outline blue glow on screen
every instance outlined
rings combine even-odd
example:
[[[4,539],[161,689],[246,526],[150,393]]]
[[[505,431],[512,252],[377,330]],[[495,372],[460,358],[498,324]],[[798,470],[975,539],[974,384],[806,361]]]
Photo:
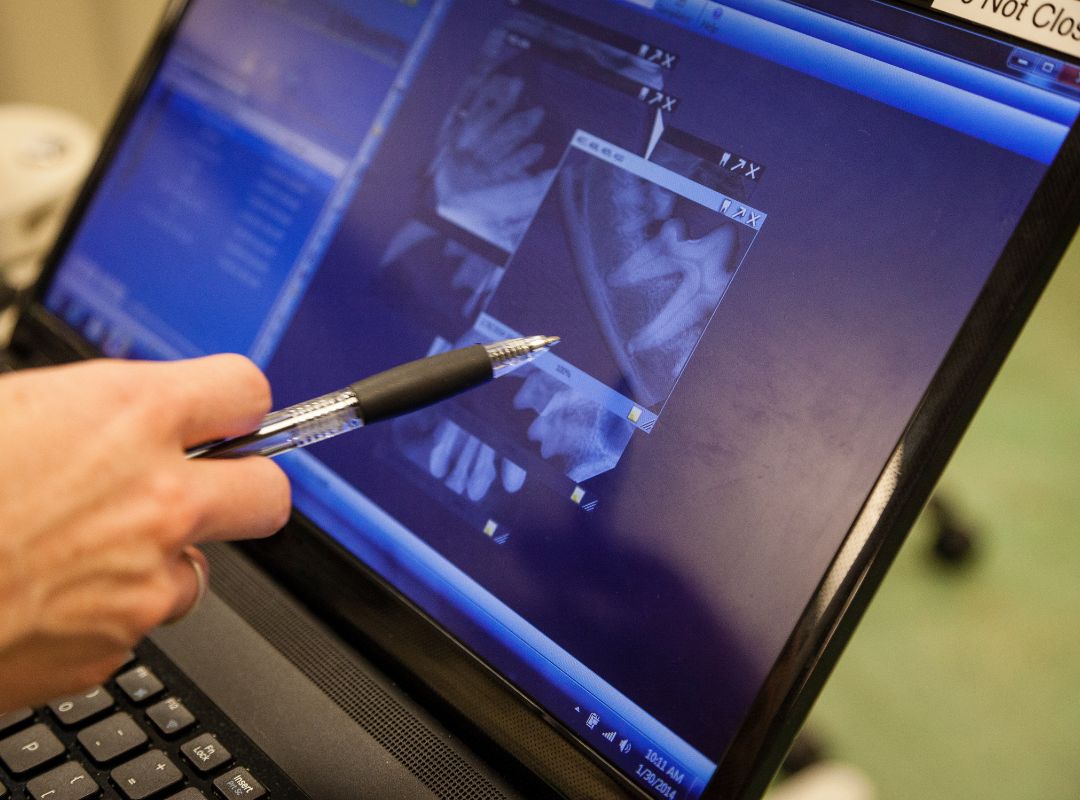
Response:
[[[541,363],[447,404],[285,458],[298,508],[636,782],[667,799],[700,795],[1078,112],[1077,102],[988,69],[783,2],[504,2],[500,0],[246,3],[196,0],[48,288],[46,304],[110,356],[172,358],[225,350],[247,353],[268,372],[279,406],[314,396],[396,363],[460,344],[524,333],[559,334],[565,342]]]

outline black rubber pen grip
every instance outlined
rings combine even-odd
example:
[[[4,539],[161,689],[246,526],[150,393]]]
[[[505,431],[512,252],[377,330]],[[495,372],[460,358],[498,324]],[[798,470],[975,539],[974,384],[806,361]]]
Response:
[[[357,382],[349,387],[358,399],[358,416],[367,424],[410,412],[456,395],[491,379],[493,375],[491,360],[483,345],[474,345],[403,364]]]

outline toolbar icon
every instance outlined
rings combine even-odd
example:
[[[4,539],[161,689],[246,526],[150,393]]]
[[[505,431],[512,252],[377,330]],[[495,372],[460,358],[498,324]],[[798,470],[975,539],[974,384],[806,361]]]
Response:
[[[632,748],[631,744],[628,739],[624,738],[619,741],[618,747],[619,751],[624,754],[629,754]]]
[[[612,730],[602,733],[603,738],[610,742],[614,742],[617,735],[617,731]]]
[[[595,728],[598,724],[600,720],[598,714],[594,713],[590,713],[586,721],[586,725],[590,730]]]
[[[1023,53],[1015,52],[1009,57],[1008,65],[1014,68],[1024,70],[1031,70],[1034,66],[1034,60],[1029,56]]]

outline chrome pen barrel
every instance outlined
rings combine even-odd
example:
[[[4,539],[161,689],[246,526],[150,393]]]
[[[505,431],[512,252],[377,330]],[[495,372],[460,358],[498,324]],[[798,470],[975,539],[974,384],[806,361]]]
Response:
[[[411,412],[478,386],[529,362],[560,341],[556,336],[529,336],[483,345],[476,345],[438,354],[397,366],[356,382],[349,387],[272,413],[265,417],[256,431],[239,437],[209,443],[187,451],[187,458],[235,458],[251,455],[272,456],[322,441],[369,424]]]
[[[286,451],[310,445],[361,427],[364,422],[357,416],[358,398],[351,390],[346,389],[321,396],[271,413],[263,419],[258,429],[246,435],[205,445],[188,452],[188,457],[236,458],[252,455],[273,456]]]
[[[559,341],[559,337],[549,336],[529,336],[505,340],[498,342],[483,345],[484,349],[491,361],[493,377],[500,377],[533,360]]]

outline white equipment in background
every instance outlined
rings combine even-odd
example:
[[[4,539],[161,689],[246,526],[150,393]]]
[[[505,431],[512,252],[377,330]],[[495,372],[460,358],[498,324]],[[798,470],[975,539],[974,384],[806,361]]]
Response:
[[[96,153],[97,137],[89,125],[73,114],[55,108],[25,104],[0,105],[0,277],[15,288],[24,288],[36,278],[39,260],[57,232],[59,223],[75,189],[82,181]]]

